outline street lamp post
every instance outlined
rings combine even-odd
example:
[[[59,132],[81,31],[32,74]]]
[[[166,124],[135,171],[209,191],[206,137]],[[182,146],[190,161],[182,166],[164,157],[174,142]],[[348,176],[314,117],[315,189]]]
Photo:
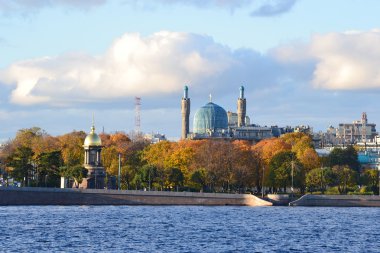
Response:
[[[379,191],[379,197],[380,195],[380,167],[378,167],[378,177]]]
[[[118,173],[118,190],[122,189],[121,188],[120,182],[121,180],[120,181],[121,177],[121,155],[119,152],[118,156],[119,160]]]
[[[292,161],[291,164],[291,198],[293,198],[294,192],[294,187],[293,189],[294,185],[294,161]]]
[[[323,178],[324,174],[323,176],[323,171],[324,169],[322,165],[321,170],[321,191],[323,195],[324,193]]]
[[[262,168],[263,172],[262,177],[262,198],[264,198],[264,172],[265,174],[264,165]]]
[[[151,174],[150,176],[151,171],[151,167],[149,167],[149,175],[148,173],[149,179],[149,186],[148,184],[149,188],[148,186],[149,192],[151,189]]]

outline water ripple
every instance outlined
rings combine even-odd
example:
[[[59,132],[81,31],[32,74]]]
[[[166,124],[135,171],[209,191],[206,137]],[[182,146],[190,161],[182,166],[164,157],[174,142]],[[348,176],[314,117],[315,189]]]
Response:
[[[380,218],[379,208],[329,208],[275,207],[211,207],[189,206],[56,206],[52,207],[42,206],[0,207],[0,240],[2,244],[1,252],[39,252],[43,251],[64,252],[209,252],[378,252],[380,245],[380,235],[377,225]]]

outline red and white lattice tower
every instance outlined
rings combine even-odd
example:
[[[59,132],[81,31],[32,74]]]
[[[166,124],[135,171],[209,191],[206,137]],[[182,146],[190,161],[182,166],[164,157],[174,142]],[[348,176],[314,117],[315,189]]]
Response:
[[[139,134],[141,130],[140,127],[141,127],[140,120],[140,116],[141,102],[141,98],[139,97],[135,97],[135,133],[138,134]]]

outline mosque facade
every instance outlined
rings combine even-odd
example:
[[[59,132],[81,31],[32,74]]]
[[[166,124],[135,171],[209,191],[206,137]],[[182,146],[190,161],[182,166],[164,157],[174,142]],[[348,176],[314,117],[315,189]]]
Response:
[[[263,127],[250,123],[250,119],[246,114],[246,99],[244,95],[244,87],[240,86],[240,93],[237,102],[237,112],[228,112],[222,107],[212,102],[210,96],[210,101],[205,105],[198,109],[195,113],[193,121],[193,131],[189,132],[190,112],[190,99],[188,95],[188,87],[184,86],[184,95],[182,99],[182,130],[181,139],[206,139],[210,138],[235,139],[257,141],[279,135],[281,131],[275,127]]]

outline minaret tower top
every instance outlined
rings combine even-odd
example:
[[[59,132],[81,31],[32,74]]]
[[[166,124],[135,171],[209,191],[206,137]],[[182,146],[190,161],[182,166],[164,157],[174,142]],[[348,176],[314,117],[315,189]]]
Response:
[[[184,86],[184,93],[183,98],[186,99],[188,98],[188,86]]]
[[[240,89],[240,97],[238,98],[243,99],[244,97],[244,86],[241,86]]]

